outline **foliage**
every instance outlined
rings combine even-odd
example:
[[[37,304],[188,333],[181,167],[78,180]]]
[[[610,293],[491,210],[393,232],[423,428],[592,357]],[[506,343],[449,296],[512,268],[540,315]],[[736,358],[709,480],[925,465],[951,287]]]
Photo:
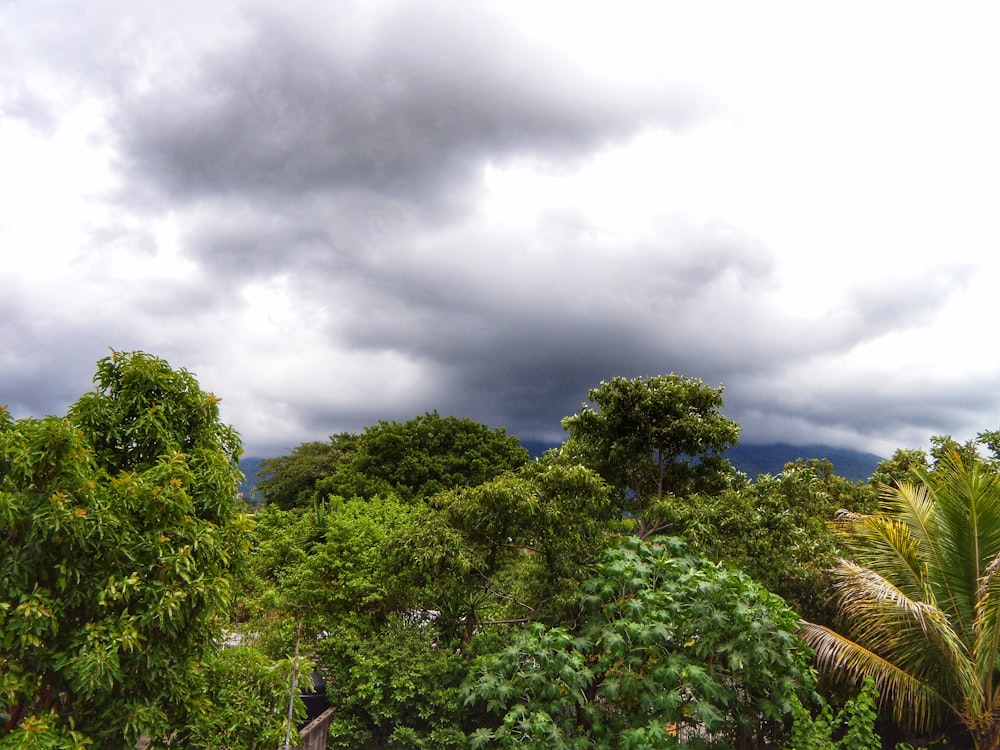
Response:
[[[190,706],[185,726],[164,740],[152,742],[149,747],[183,748],[187,750],[273,750],[282,745],[287,729],[288,705],[293,665],[290,659],[274,662],[258,650],[248,647],[238,647],[207,652],[205,661],[199,667],[198,682],[201,690]],[[304,717],[305,709],[301,701],[295,700],[293,721]],[[300,672],[307,672],[312,666],[299,664]]]
[[[286,456],[263,461],[257,492],[269,503],[283,508],[306,507],[332,496],[369,498],[392,495],[409,500],[424,498],[443,490],[480,484],[526,463],[529,456],[516,437],[507,435],[503,429],[491,429],[484,424],[451,416],[443,417],[434,411],[402,423],[382,421],[365,429],[361,435],[345,433],[331,437],[329,443],[305,443]]]
[[[260,645],[273,659],[290,651],[296,620],[302,621],[305,650],[314,656],[327,683],[327,697],[338,709],[331,731],[331,747],[453,747],[464,741],[455,689],[465,671],[462,655],[438,647],[422,589],[409,568],[400,564],[396,551],[400,537],[420,512],[420,508],[392,497],[331,501],[308,510],[282,511],[270,506],[258,514],[254,557],[245,611],[249,619],[243,630],[258,637]]]
[[[218,420],[218,398],[200,389],[193,375],[146,354],[116,352],[97,363],[96,390],[75,402],[66,419],[0,419],[0,710],[6,716],[0,739],[8,747],[32,747],[56,737],[68,747],[91,741],[99,748],[132,746],[142,732],[158,738],[182,727],[199,692],[199,666],[211,652],[231,602],[233,574],[241,559],[249,523],[236,497],[238,434]]]
[[[472,654],[493,643],[519,621],[563,617],[583,574],[590,569],[618,526],[612,492],[598,476],[586,468],[538,463],[472,487],[441,493],[420,504],[390,496],[348,500],[334,499],[307,510],[283,511],[268,506],[257,515],[254,556],[244,609],[248,632],[259,634],[261,646],[273,657],[287,652],[295,618],[301,618],[308,648],[315,654],[338,712],[332,732],[345,747],[460,747],[476,715],[462,707],[458,692]]]
[[[348,433],[330,436],[329,442],[309,442],[299,445],[287,455],[263,460],[257,474],[262,477],[256,487],[256,492],[267,505],[285,509],[297,507],[308,507],[318,499],[316,485],[320,480],[333,474],[344,465],[349,465],[356,451],[358,436]]]
[[[599,476],[582,466],[567,466],[537,461],[476,487],[455,490],[435,496],[409,535],[399,541],[398,553],[414,563],[423,575],[434,609],[440,612],[436,623],[446,637],[458,634],[466,641],[487,621],[557,620],[572,601],[579,583],[620,528],[612,492]]]
[[[405,498],[423,498],[448,489],[478,485],[526,463],[530,457],[515,436],[508,436],[502,428],[494,429],[468,419],[440,415],[435,411],[402,423],[382,421],[366,429],[361,437],[355,470],[372,484],[377,479],[388,484],[388,488]],[[333,493],[348,496],[353,495],[334,486],[329,488]],[[369,491],[356,494],[370,496],[375,493]]]
[[[275,659],[289,652],[294,641],[295,623],[301,620],[306,640],[315,639],[345,626],[362,633],[375,631],[393,613],[414,608],[418,596],[406,571],[397,571],[392,560],[395,538],[417,510],[392,498],[377,498],[370,500],[333,501],[315,506],[311,511],[282,511],[270,506],[257,514],[253,539],[254,549],[240,613],[244,630],[258,638],[261,647]]]
[[[871,478],[872,487],[878,488],[884,485],[894,486],[902,482],[919,483],[922,474],[934,469],[943,461],[947,461],[950,455],[956,453],[969,460],[978,460],[995,470],[1000,470],[1000,430],[979,432],[975,438],[962,443],[957,441],[949,434],[931,436],[929,452],[919,449],[897,449],[892,457],[881,462]]]
[[[588,398],[597,408],[585,402],[578,413],[563,419],[563,427],[571,433],[566,449],[572,457],[595,469],[611,484],[621,490],[624,510],[635,518],[639,537],[646,538],[667,528],[662,518],[663,498],[687,498],[697,493],[711,494],[723,487],[733,468],[720,454],[738,440],[739,426],[722,415],[722,388],[711,388],[698,379],[672,374],[645,378],[631,379],[616,377],[589,391]]]
[[[466,672],[466,660],[460,651],[441,647],[436,641],[434,630],[417,619],[396,615],[375,631],[341,626],[317,644],[317,656],[325,666],[328,699],[338,708],[330,732],[330,748],[350,750],[360,747],[376,750],[380,748],[423,748],[437,750],[466,747],[465,725],[474,719],[474,715],[464,710],[457,690]]]
[[[796,695],[792,700],[792,713],[794,721],[784,748],[789,750],[881,750],[882,742],[874,727],[877,717],[878,692],[872,679],[867,677],[859,694],[847,702],[835,717],[830,705],[824,702],[819,713],[814,717],[803,706]]]
[[[894,486],[902,482],[914,482],[919,481],[920,472],[931,470],[927,455],[922,449],[897,449],[891,457],[880,462],[870,480],[870,484],[876,491],[883,486]]]
[[[712,559],[742,570],[767,589],[781,596],[798,613],[815,622],[832,624],[836,609],[828,597],[832,579],[829,571],[841,549],[828,524],[840,508],[855,511],[873,510],[875,502],[875,493],[867,484],[851,482],[836,475],[829,460],[800,460],[786,465],[785,470],[777,476],[762,475],[754,482],[735,479],[719,493],[708,496],[699,495],[667,506],[664,517],[693,548]]]
[[[807,650],[794,634],[798,618],[780,599],[759,587],[744,575],[688,553],[680,539],[670,538],[650,544],[634,539],[621,548],[608,551],[596,577],[585,584],[581,601],[585,617],[579,628],[549,627],[537,623],[517,636],[509,647],[479,659],[465,688],[470,705],[480,701],[501,718],[497,726],[476,731],[472,746],[559,748],[644,748],[675,747],[680,739],[692,748],[757,747],[780,738],[796,694],[810,695],[815,685]]]
[[[884,489],[879,514],[845,514],[838,519],[837,530],[844,538],[852,559],[841,559],[834,570],[840,610],[849,626],[848,636],[807,622],[802,634],[816,650],[817,661],[824,670],[861,679],[872,677],[900,726],[921,732],[951,717],[959,720],[969,731],[977,749],[997,748],[1000,735],[1000,694],[997,690],[1000,650],[1000,474],[973,454],[956,450],[940,456],[934,471],[921,473],[918,485],[905,482]]]

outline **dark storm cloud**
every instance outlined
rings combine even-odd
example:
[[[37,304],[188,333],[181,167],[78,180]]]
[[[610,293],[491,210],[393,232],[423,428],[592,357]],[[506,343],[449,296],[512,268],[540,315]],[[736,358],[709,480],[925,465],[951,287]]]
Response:
[[[108,354],[106,344],[100,343],[86,324],[77,327],[54,323],[16,290],[8,290],[0,305],[0,338],[3,342],[0,352],[0,405],[7,405],[12,415],[17,418],[30,416],[39,417],[49,414],[63,415],[66,407],[91,388],[95,361]]]
[[[309,34],[286,16],[262,14],[248,18],[250,31],[238,46],[201,57],[185,76],[124,102],[119,126],[128,166],[143,179],[151,179],[176,200],[236,191],[247,197],[260,193],[271,199],[312,192],[371,191],[421,205],[456,200],[488,159],[525,155],[557,160],[585,154],[600,143],[633,135],[643,126],[682,127],[705,116],[707,103],[677,87],[637,90],[594,80],[568,62],[550,58],[536,45],[512,35],[500,17],[462,12],[463,4],[438,6],[436,12],[422,5],[405,5],[386,15],[363,40],[342,44],[351,15],[330,14],[328,38]]]
[[[849,444],[851,440],[871,445],[881,442],[886,455],[897,448],[911,448],[925,445],[932,435],[949,433],[962,440],[973,437],[975,432],[995,428],[984,415],[995,414],[1000,402],[993,385],[995,373],[966,377],[948,377],[925,372],[873,373],[868,377],[843,370],[825,378],[803,379],[798,390],[793,390],[787,378],[776,382],[754,384],[737,381],[730,416],[751,428],[745,438],[752,442],[782,441],[804,444],[822,443]],[[895,437],[897,442],[886,444],[887,435]]]
[[[24,6],[25,30],[0,30],[0,118],[48,136],[90,128],[78,143],[111,151],[109,201],[78,207],[85,241],[69,280],[50,287],[42,269],[33,289],[0,298],[0,403],[13,394],[22,413],[45,413],[88,389],[95,360],[115,349],[142,349],[194,370],[220,395],[254,452],[276,454],[306,439],[434,409],[503,426],[524,437],[561,438],[560,423],[603,378],[677,372],[726,387],[727,412],[760,438],[834,443],[970,423],[997,407],[988,377],[959,379],[922,371],[896,371],[878,358],[878,347],[920,331],[920,344],[933,346],[934,324],[967,282],[966,271],[903,258],[892,274],[868,269],[866,257],[824,252],[822,188],[810,178],[838,180],[837,170],[811,151],[799,196],[775,187],[798,173],[783,162],[798,147],[786,137],[810,108],[784,109],[788,87],[772,91],[748,58],[745,75],[724,81],[739,66],[710,44],[635,59],[666,62],[617,78],[591,59],[616,64],[597,47],[562,57],[526,16],[463,1],[273,5],[267,0],[163,8],[104,2],[72,24],[46,20],[74,17],[62,6]],[[614,192],[643,208],[593,217],[596,201],[537,193],[510,209],[489,178],[524,172],[557,190],[589,184],[610,161]],[[790,254],[815,252],[815,274],[784,273]],[[826,137],[822,121],[805,119],[810,138],[809,149]],[[837,225],[878,218],[845,211]],[[761,195],[739,196],[740,185],[752,185]],[[826,94],[801,90],[803,103]],[[773,94],[763,110],[750,100]]]

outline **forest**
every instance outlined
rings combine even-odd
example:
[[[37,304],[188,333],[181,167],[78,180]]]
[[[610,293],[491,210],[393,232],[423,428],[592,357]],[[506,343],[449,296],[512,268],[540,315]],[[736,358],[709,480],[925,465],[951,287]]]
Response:
[[[690,376],[612,377],[582,394],[580,410],[564,418],[565,442],[533,459],[515,436],[468,419],[431,412],[307,443],[261,464],[257,507],[239,497],[241,437],[219,419],[218,397],[202,389],[194,375],[144,352],[116,352],[97,363],[94,385],[60,417],[14,419],[0,406],[0,750],[46,748],[279,748],[307,718],[306,704],[289,694],[321,686],[334,712],[327,747],[342,750],[498,748],[634,749],[645,748],[831,750],[1000,748],[1000,431],[984,431],[968,442],[932,435],[929,450],[900,448],[865,481],[846,480],[824,459],[793,460],[779,473],[750,477],[735,470],[723,453],[739,441],[740,426],[723,415],[723,390]]]

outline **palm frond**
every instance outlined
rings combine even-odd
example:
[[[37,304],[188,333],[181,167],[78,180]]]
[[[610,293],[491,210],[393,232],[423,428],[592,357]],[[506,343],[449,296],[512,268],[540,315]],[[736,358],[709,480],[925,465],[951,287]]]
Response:
[[[979,462],[956,451],[943,456],[936,471],[925,480],[935,504],[939,529],[938,540],[940,562],[934,576],[939,589],[946,590],[953,603],[948,608],[961,623],[958,628],[966,631],[971,642],[978,613],[978,596],[986,570],[1000,551],[1000,476],[985,469]]]
[[[841,612],[849,623],[855,641],[874,652],[881,654],[918,679],[945,688],[945,681],[951,682],[950,688],[973,703],[978,703],[981,689],[979,674],[969,649],[954,629],[947,615],[933,604],[912,599],[879,573],[847,560],[839,560],[834,568],[835,584]]]
[[[888,515],[865,515],[842,512],[835,517],[832,527],[854,559],[862,565],[881,572],[884,576],[893,580],[897,588],[904,591],[910,598],[933,602],[933,593],[927,584],[927,564],[924,558],[921,541],[909,524]]]
[[[934,470],[917,472],[918,482],[882,488],[878,515],[840,514],[832,526],[855,561],[839,560],[833,571],[840,610],[850,627],[848,637],[816,625],[803,625],[803,636],[816,650],[819,667],[861,679],[870,675],[876,680],[897,721],[908,727],[927,727],[949,710],[971,730],[994,729],[1000,722],[1000,688],[997,684],[1000,661],[1000,473],[968,451],[941,456]]]
[[[995,671],[1000,660],[1000,574],[1000,553],[998,553],[987,567],[981,579],[976,599],[976,617],[974,626],[975,638],[973,648],[973,653],[977,668],[982,677],[983,686],[985,695],[990,696],[994,693]]]
[[[821,669],[835,675],[839,673],[852,678],[858,683],[871,676],[879,690],[881,704],[890,706],[894,720],[902,726],[917,732],[924,732],[936,726],[945,716],[949,708],[954,712],[958,707],[950,704],[947,698],[930,685],[871,650],[823,626],[803,621],[799,634],[814,651],[816,660]]]

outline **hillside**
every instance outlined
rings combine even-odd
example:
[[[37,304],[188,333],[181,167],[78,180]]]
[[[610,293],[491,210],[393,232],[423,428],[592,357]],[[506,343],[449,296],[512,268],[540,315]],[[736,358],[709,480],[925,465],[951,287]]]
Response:
[[[865,481],[869,479],[882,458],[874,454],[822,445],[795,446],[781,443],[777,444],[760,445],[740,444],[729,449],[725,455],[737,469],[754,479],[761,474],[780,474],[786,463],[794,461],[799,458],[807,459],[811,458],[826,459],[832,462],[836,474],[852,481]]]

